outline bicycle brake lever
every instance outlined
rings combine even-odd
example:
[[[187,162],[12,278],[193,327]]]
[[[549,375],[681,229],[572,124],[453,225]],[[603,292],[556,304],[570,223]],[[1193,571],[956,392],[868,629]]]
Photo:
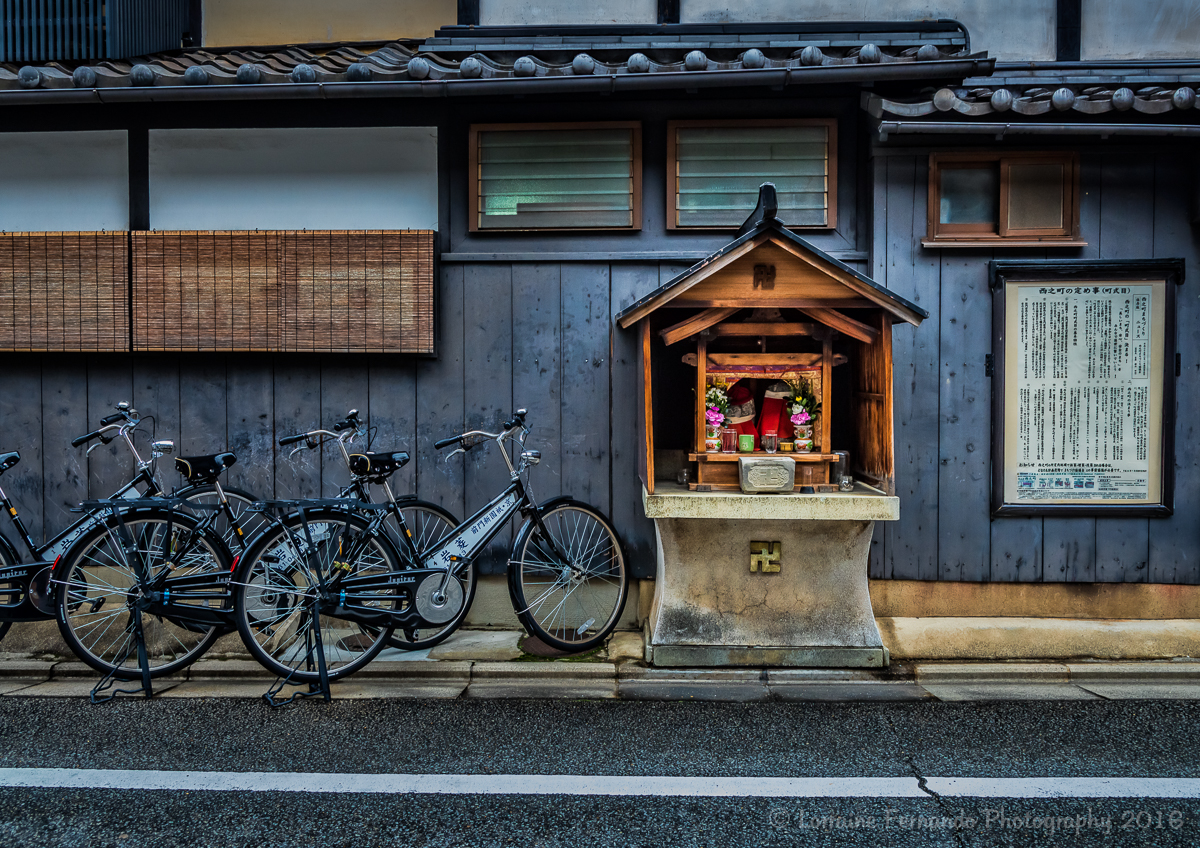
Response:
[[[465,454],[466,450],[460,447],[456,449],[445,455],[445,460],[448,461],[452,457],[457,454]]]
[[[97,442],[89,447],[85,453],[85,458],[90,455],[91,452],[98,448],[106,445],[108,443],[102,442]]]

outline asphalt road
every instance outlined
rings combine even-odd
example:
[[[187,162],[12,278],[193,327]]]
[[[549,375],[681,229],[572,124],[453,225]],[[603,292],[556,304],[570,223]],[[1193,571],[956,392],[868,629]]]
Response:
[[[100,706],[64,699],[0,698],[0,771],[23,768],[480,775],[581,775],[630,776],[670,776],[747,778],[748,797],[522,795],[522,778],[511,778],[512,794],[376,794],[325,792],[0,788],[0,845],[432,846],[738,846],[742,845],[981,846],[1200,846],[1200,798],[1077,798],[873,797],[755,797],[759,777],[899,778],[1200,777],[1195,734],[1200,702],[1056,702],[867,704],[737,704],[520,701],[349,701],[302,704],[277,712],[251,701],[131,700]]]

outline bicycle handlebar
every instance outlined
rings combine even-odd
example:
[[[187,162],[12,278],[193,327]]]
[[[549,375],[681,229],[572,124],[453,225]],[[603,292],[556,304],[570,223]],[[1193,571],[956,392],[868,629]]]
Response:
[[[279,445],[283,447],[303,441],[308,437],[308,433],[304,433],[282,438],[279,441]]]
[[[464,436],[460,435],[440,440],[434,443],[435,449],[440,450],[446,447],[462,442]]]
[[[78,447],[102,435],[101,431],[97,430],[81,436],[74,438],[70,444],[74,447]]]

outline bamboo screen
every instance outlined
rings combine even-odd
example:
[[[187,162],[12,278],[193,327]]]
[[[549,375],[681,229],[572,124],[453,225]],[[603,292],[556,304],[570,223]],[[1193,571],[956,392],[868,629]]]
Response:
[[[429,231],[269,231],[261,232],[134,232],[134,350],[169,350],[433,353],[433,233]]]
[[[127,269],[127,233],[38,232],[0,234],[0,349],[12,351],[127,351],[129,347],[129,323]]]

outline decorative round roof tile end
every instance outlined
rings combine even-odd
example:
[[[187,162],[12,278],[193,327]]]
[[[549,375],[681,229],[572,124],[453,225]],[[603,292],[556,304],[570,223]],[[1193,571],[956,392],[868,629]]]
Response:
[[[934,61],[941,58],[941,53],[938,47],[932,44],[925,44],[920,47],[916,54],[917,61]]]
[[[998,112],[1006,112],[1011,109],[1014,101],[1014,97],[1012,92],[1006,89],[998,89],[992,93],[990,100],[991,105],[993,109]]]
[[[687,71],[700,71],[707,70],[709,61],[705,53],[699,50],[692,50],[685,55],[684,66]]]
[[[523,56],[515,60],[513,67],[514,76],[521,77],[531,77],[536,75],[536,64],[533,58],[529,56]]]
[[[407,73],[412,79],[423,80],[429,76],[430,70],[430,65],[427,59],[418,56],[411,59],[407,65]]]
[[[744,52],[741,58],[743,67],[749,69],[760,69],[766,67],[767,63],[767,59],[765,55],[762,51],[756,48],[752,48]]]
[[[1180,87],[1172,94],[1172,102],[1176,109],[1183,110],[1189,109],[1196,105],[1197,98],[1196,93],[1191,87]]]
[[[41,86],[42,80],[42,75],[40,69],[30,66],[24,66],[18,70],[18,81],[21,88],[28,89],[35,89]]]
[[[256,84],[261,81],[261,70],[256,64],[244,64],[239,66],[236,72],[236,79],[238,83],[247,85]]]
[[[155,82],[155,75],[150,66],[143,64],[133,65],[129,75],[132,85],[141,87],[144,86],[153,86]]]
[[[582,53],[575,56],[571,63],[572,71],[575,75],[590,75],[594,73],[596,64],[594,59],[586,53]]]
[[[649,58],[644,54],[639,52],[631,55],[628,59],[626,63],[627,70],[631,73],[647,73],[650,71],[651,63]]]
[[[958,99],[953,91],[947,88],[942,88],[937,91],[933,98],[933,105],[939,111],[946,112],[952,110]]]
[[[291,72],[290,76],[292,81],[296,83],[314,83],[316,80],[316,70],[311,66],[304,63],[300,63],[295,66]]]
[[[1076,99],[1076,94],[1071,89],[1063,87],[1056,90],[1051,97],[1051,103],[1054,109],[1061,111],[1068,111],[1073,107]]]
[[[1131,89],[1124,87],[1116,90],[1112,96],[1112,104],[1114,108],[1119,111],[1126,111],[1133,107],[1135,98],[1135,94]]]
[[[72,83],[77,88],[92,88],[96,86],[97,75],[92,67],[82,66],[75,69],[72,73]]]
[[[469,56],[461,61],[459,67],[459,71],[462,78],[469,79],[476,79],[482,77],[483,66],[479,59]]]
[[[202,67],[198,66],[191,66],[184,71],[183,82],[187,85],[204,85],[208,84],[210,80],[208,72]]]
[[[874,64],[879,63],[882,59],[882,52],[878,46],[872,43],[868,43],[861,48],[858,57],[860,63]]]
[[[369,82],[373,76],[373,72],[371,66],[365,63],[357,62],[349,65],[346,71],[347,79],[353,82]]]
[[[811,45],[806,47],[801,51],[800,60],[801,65],[806,66],[819,66],[823,63],[824,55],[820,48]]]

